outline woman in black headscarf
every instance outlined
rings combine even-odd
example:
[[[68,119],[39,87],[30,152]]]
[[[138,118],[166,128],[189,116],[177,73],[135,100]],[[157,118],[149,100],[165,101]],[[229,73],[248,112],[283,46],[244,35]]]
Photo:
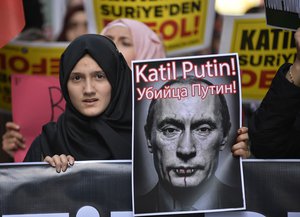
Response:
[[[60,84],[62,92],[66,102],[66,107],[65,112],[61,115],[56,123],[51,122],[43,126],[42,132],[33,142],[26,156],[24,161],[47,161],[59,171],[58,165],[63,163],[66,165],[61,169],[65,170],[68,162],[72,164],[75,160],[131,159],[132,106],[131,76],[131,72],[122,55],[117,49],[112,41],[104,36],[93,34],[83,35],[72,41],[61,56],[60,65]],[[108,97],[102,99],[102,92],[106,92]],[[103,83],[106,83],[108,89],[104,89]],[[96,108],[97,112],[93,112]]]

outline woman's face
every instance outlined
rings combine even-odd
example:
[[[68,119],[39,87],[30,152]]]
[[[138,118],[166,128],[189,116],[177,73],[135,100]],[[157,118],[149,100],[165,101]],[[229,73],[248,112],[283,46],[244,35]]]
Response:
[[[91,56],[87,55],[80,59],[73,69],[70,75],[69,79],[67,83],[67,87],[71,102],[76,109],[82,114],[86,116],[91,117],[99,115],[105,111],[109,104],[111,99],[111,86],[107,78],[105,73]]]
[[[105,34],[104,35],[113,40],[116,45],[118,49],[123,55],[129,67],[131,67],[131,64],[132,60],[135,60],[136,56],[133,40],[130,30],[128,28],[120,26],[116,26],[109,28]]]
[[[87,33],[87,17],[85,12],[83,11],[79,11],[75,13],[74,14],[70,19],[67,26],[66,37],[67,41],[71,41],[80,36]]]

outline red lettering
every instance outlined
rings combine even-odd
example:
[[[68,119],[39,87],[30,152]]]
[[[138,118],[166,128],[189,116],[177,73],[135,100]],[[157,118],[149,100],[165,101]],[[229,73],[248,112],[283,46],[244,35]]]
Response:
[[[253,71],[247,70],[241,70],[241,83],[242,87],[248,87],[253,86],[256,82],[257,78],[255,73]]]
[[[162,24],[159,30],[159,31],[162,35],[164,40],[169,40],[173,38],[176,34],[178,31],[178,27],[176,22],[171,20],[169,21],[167,21]],[[171,29],[170,30],[170,33],[167,33],[167,28]]]
[[[180,22],[181,23],[178,23],[173,20],[167,20],[162,23],[161,23],[159,27],[157,27],[157,23],[153,22],[146,22],[145,24],[149,26],[152,30],[161,34],[164,40],[171,40],[176,37],[177,34],[180,38],[190,36],[197,33],[198,33],[199,29],[200,16],[196,16],[193,21],[187,20],[186,18],[182,18]],[[194,25],[189,25],[190,21],[194,23]]]
[[[10,58],[8,63],[10,68],[11,68],[12,72],[23,73],[27,72],[29,69],[29,63],[25,58],[16,56]]]
[[[50,67],[50,71],[52,75],[58,75],[59,73],[59,63],[60,59],[56,58],[57,59],[50,59],[51,66]]]
[[[261,72],[261,76],[259,82],[259,88],[269,88],[271,84],[272,80],[274,77],[276,73],[276,70],[262,70]]]
[[[158,30],[156,29],[157,23],[155,22],[144,22],[145,24],[155,32],[158,33]]]
[[[181,35],[182,37],[187,36],[189,36],[193,33],[191,31],[187,31],[187,25],[186,24],[187,20],[185,18],[181,20],[181,28],[182,26],[181,31]]]
[[[46,65],[47,67],[47,62],[45,58],[42,58],[40,64],[32,64],[32,74],[47,74],[47,70]]]
[[[37,63],[33,63],[29,60],[21,56],[15,56],[9,57],[0,54],[0,70],[9,70],[9,72],[14,73],[20,73],[36,74],[41,75],[39,74],[47,75],[45,74],[58,75],[59,73],[59,65],[60,59],[58,58],[49,58],[51,59],[44,58],[40,58]]]
[[[104,27],[109,23],[114,20],[110,19],[104,19],[103,21],[103,25]]]
[[[194,34],[197,34],[199,29],[200,16],[195,16],[195,26],[194,24],[195,27]]]

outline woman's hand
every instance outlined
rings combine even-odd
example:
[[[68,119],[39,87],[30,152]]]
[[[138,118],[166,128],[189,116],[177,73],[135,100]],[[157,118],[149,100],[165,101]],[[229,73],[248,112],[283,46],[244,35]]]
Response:
[[[69,166],[73,166],[75,161],[74,158],[70,155],[65,156],[67,155],[61,154],[63,155],[54,155],[53,157],[47,156],[45,157],[44,161],[50,164],[51,166],[56,168],[57,173],[64,172],[66,171]]]
[[[23,149],[25,149],[25,140],[23,136],[20,132],[20,126],[15,123],[11,122],[7,122],[5,126],[6,128],[6,132],[3,134],[2,139],[2,149],[8,154],[12,157],[14,157],[15,152],[20,148]]]
[[[249,158],[251,155],[248,143],[249,138],[248,133],[248,128],[246,127],[240,127],[242,128],[238,129],[238,135],[236,140],[236,144],[233,145],[231,151],[233,155],[234,156],[236,157]]]

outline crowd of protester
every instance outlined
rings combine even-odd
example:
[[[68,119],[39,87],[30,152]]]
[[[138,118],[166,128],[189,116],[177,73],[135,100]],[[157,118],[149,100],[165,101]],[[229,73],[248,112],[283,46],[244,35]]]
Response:
[[[241,157],[246,158],[251,157],[250,148],[255,157],[267,157],[275,158],[298,157],[300,148],[287,138],[292,138],[287,132],[292,132],[297,135],[298,130],[296,121],[297,109],[293,117],[289,116],[284,117],[280,111],[274,111],[270,109],[277,96],[272,91],[276,85],[272,84],[269,92],[261,105],[256,112],[247,105],[243,108],[247,118],[243,123],[244,126],[238,130],[236,143],[232,148],[232,154],[237,157]],[[139,59],[162,58],[166,57],[166,53],[164,49],[162,39],[148,27],[144,24],[138,21],[127,19],[119,19],[112,22],[105,27],[100,34],[110,38],[115,44],[126,60],[127,66],[131,67],[131,61]],[[43,31],[41,26],[37,27],[28,25],[15,40],[36,41],[58,41],[71,42],[70,47],[77,37],[88,34],[88,20],[83,1],[66,1],[67,9],[64,20],[62,20],[62,28],[59,35],[54,39],[50,39]],[[12,161],[15,151],[25,147],[25,141],[23,136],[20,132],[21,126],[11,121],[7,121],[5,127],[2,138],[2,148],[10,158],[8,161]],[[279,69],[279,73],[286,74],[286,79],[274,79],[274,82],[280,83],[288,81],[287,85],[291,86],[291,95],[293,90],[297,92],[298,84],[298,77],[297,73],[298,65],[298,57],[293,66],[287,65]],[[214,54],[218,53],[220,38],[222,27],[222,15],[216,13],[213,39],[210,47],[188,55],[199,54]],[[57,164],[65,170],[67,161],[66,157],[72,154],[71,152],[60,152],[62,157],[53,152],[44,153],[41,160],[45,160],[49,155],[54,159],[46,160],[55,166]],[[278,132],[274,128],[275,125],[279,125],[286,126],[288,122],[291,128],[286,127],[279,132],[286,132],[286,134],[277,139],[272,132]],[[65,90],[64,96],[68,103],[71,94],[67,88],[62,86],[60,87]],[[282,117],[278,122],[267,120],[274,120],[268,117],[273,115]],[[113,159],[112,152],[105,157],[99,157],[99,159]],[[97,58],[91,55],[96,61],[97,67],[104,68],[97,60]],[[71,108],[78,110],[73,102],[69,102]],[[114,86],[108,75],[103,76],[108,78],[110,86]],[[74,62],[71,68],[76,66],[80,59]],[[250,125],[250,139],[248,135],[248,128]],[[297,102],[293,100],[293,105],[298,106]],[[292,145],[281,146],[286,142]],[[77,159],[89,159],[90,155],[86,157]],[[296,44],[299,45],[298,38],[296,36]],[[65,72],[70,76],[71,71]],[[255,12],[262,10],[255,8]],[[251,137],[253,137],[253,147],[252,144]],[[276,148],[278,150],[272,150],[272,147]],[[60,63],[63,64],[63,57]],[[149,35],[149,39],[144,37]],[[280,135],[280,133],[275,133],[275,135]],[[60,167],[56,169],[60,172]],[[151,52],[152,56],[147,55]],[[288,96],[286,97],[293,97],[294,95]],[[286,110],[290,110],[287,106]],[[68,52],[68,47],[65,52]],[[89,39],[82,39],[84,41]],[[83,48],[79,47],[79,50]]]

